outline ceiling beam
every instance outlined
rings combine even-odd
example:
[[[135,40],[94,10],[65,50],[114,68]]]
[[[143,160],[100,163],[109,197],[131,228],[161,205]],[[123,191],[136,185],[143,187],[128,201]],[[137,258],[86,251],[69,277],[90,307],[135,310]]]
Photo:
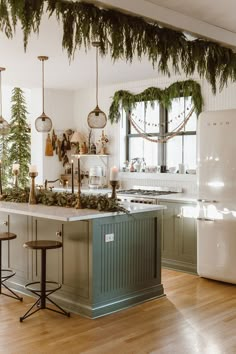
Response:
[[[198,37],[209,39],[215,41],[224,45],[224,46],[236,48],[236,34],[227,30],[218,27],[207,23],[197,19],[184,15],[180,13],[157,5],[145,0],[99,0],[92,0],[93,3],[99,5],[120,10],[124,12],[137,15],[145,18],[154,20],[162,25],[186,32]]]

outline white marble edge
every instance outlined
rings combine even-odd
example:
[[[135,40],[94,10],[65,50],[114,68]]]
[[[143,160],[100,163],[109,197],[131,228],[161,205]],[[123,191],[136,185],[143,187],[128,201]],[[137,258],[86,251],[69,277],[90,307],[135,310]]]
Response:
[[[54,220],[65,221],[79,221],[112,216],[124,214],[120,212],[105,212],[92,209],[82,209],[68,208],[56,206],[34,205],[30,205],[26,203],[0,202],[0,211],[3,212],[18,214],[37,217]],[[154,211],[158,211],[166,208],[165,206],[153,204],[149,205],[137,203],[132,203],[124,202],[120,204],[127,209],[131,214]]]

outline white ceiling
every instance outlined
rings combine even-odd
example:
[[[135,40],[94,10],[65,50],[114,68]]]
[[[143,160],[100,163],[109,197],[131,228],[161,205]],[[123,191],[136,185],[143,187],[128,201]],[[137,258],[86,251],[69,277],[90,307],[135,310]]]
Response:
[[[236,7],[236,0],[145,0],[148,2],[167,8],[196,19],[203,21],[207,23],[226,30],[236,33],[236,23],[235,19]]]
[[[72,90],[88,87],[95,87],[95,49],[91,48],[86,54],[84,50],[77,50],[74,59],[69,63],[68,57],[66,52],[62,50],[62,31],[54,16],[48,20],[45,16],[40,26],[39,36],[35,34],[31,35],[26,52],[24,53],[22,32],[19,28],[12,40],[7,39],[4,33],[0,33],[0,66],[7,69],[2,75],[2,84],[30,88],[37,87],[41,87],[41,63],[37,58],[38,55],[45,55],[49,56],[49,60],[45,64],[45,87]],[[194,18],[209,22],[215,26],[223,27],[227,29],[236,31],[236,21],[233,20],[236,8],[236,0],[217,1],[211,0],[200,0],[196,1],[186,0],[133,0],[129,2],[125,0],[105,0],[102,2],[114,7],[118,3],[120,8],[123,3],[134,5],[138,12],[143,15],[147,3],[157,4],[163,7],[167,7],[176,13],[181,12],[188,16],[191,16],[190,21]],[[150,62],[145,58],[140,63],[137,59],[131,64],[121,60],[114,64],[108,55],[106,58],[99,58],[99,86],[104,85],[145,79],[157,77],[158,73],[154,71]],[[157,21],[159,11],[153,11],[153,16]],[[159,6],[156,10],[160,10]]]

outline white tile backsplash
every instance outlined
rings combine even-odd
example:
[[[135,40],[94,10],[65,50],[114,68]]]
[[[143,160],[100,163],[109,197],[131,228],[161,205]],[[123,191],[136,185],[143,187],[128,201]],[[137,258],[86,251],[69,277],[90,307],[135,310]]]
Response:
[[[182,188],[183,192],[188,194],[195,195],[197,192],[197,179],[196,175],[189,175],[185,174],[181,175],[177,174],[159,173],[152,173],[120,172],[120,180],[122,189],[128,189],[133,187],[136,185],[146,187],[144,186],[163,187],[169,187]]]

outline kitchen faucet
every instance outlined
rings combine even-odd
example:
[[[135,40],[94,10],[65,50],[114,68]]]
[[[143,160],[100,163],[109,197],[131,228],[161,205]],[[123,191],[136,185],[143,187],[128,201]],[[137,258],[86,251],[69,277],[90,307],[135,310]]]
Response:
[[[64,184],[64,182],[59,178],[55,180],[49,180],[45,179],[44,183],[44,187],[46,191],[47,189],[48,182],[49,183],[53,183],[59,181],[61,181],[59,182]]]

